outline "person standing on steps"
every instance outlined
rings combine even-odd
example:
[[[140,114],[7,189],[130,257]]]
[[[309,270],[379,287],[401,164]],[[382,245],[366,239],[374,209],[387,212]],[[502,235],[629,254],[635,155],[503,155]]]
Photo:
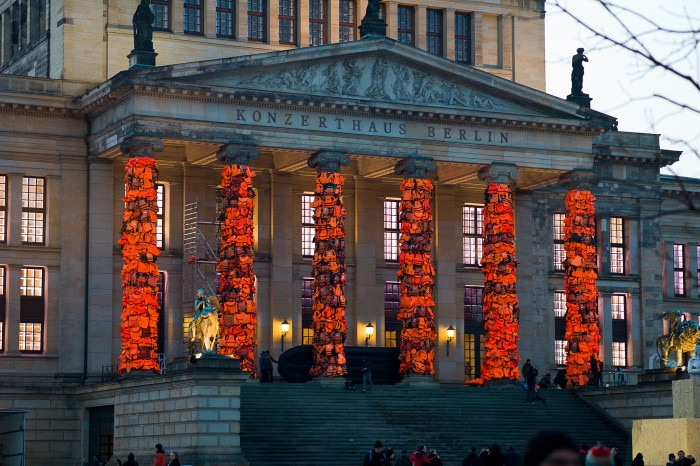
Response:
[[[363,358],[362,371],[363,378],[362,385],[362,391],[364,394],[367,390],[367,386],[369,385],[369,390],[373,389],[372,373],[372,369],[373,363],[369,358]]]
[[[374,444],[373,449],[366,453],[364,459],[363,466],[389,466],[389,464],[387,456],[383,449],[383,445],[381,441],[377,440]]]

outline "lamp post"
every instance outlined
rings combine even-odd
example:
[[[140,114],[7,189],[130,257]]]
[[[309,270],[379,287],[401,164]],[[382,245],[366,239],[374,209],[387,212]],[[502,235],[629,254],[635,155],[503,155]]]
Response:
[[[446,339],[447,344],[446,348],[447,352],[447,356],[449,356],[449,348],[450,342],[454,339],[455,335],[455,330],[451,324],[447,329],[447,341]]]
[[[366,342],[366,347],[368,347],[369,341],[372,336],[374,332],[374,328],[371,323],[371,321],[370,321],[365,328]]]
[[[281,324],[281,351],[284,352],[284,340],[289,330],[290,325],[286,319],[286,317]]]

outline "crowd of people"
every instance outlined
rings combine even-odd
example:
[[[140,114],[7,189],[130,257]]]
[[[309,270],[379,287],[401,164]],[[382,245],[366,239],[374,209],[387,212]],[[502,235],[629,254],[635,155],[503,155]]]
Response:
[[[616,448],[610,448],[599,443],[591,448],[585,443],[578,447],[568,435],[560,431],[540,431],[529,438],[522,456],[510,444],[504,450],[496,443],[480,450],[473,446],[462,461],[461,466],[625,466]],[[383,446],[382,442],[378,440],[370,451],[365,454],[363,466],[447,466],[435,449],[428,449],[426,445],[420,444],[410,453],[406,450],[397,451]],[[680,450],[677,458],[673,453],[669,453],[669,461],[665,466],[692,466],[695,462],[694,457]],[[644,466],[643,455],[639,452],[632,461],[630,466]]]

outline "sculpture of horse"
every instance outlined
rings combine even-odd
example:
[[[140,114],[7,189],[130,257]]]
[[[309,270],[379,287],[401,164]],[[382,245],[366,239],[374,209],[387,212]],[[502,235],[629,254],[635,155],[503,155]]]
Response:
[[[207,301],[201,300],[198,304],[198,312],[192,321],[189,326],[190,344],[194,349],[196,340],[200,341],[203,352],[213,352],[220,333],[220,327],[218,311],[220,307],[218,300],[215,296],[210,296]]]
[[[672,311],[664,312],[661,317],[665,320],[669,321],[669,333],[658,338],[656,344],[656,350],[659,357],[660,367],[670,367],[668,359],[670,352],[676,351],[676,366],[682,365],[683,359],[683,353],[688,353],[693,351],[700,340],[700,329],[697,322],[685,320],[682,310]]]

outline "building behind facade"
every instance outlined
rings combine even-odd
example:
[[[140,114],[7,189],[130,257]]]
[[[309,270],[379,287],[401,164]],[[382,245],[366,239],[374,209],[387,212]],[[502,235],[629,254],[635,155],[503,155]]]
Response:
[[[687,318],[699,321],[700,234],[691,207],[700,199],[700,182],[659,175],[660,168],[677,161],[680,153],[659,148],[659,135],[616,131],[615,118],[544,93],[544,2],[531,0],[383,2],[381,13],[387,24],[387,37],[359,38],[358,28],[368,2],[347,0],[278,1],[154,0],[156,68],[126,70],[133,45],[132,16],[138,2],[110,1],[90,6],[78,1],[0,0],[0,375],[0,425],[26,418],[27,464],[43,462],[45,451],[35,445],[52,438],[52,462],[65,465],[102,448],[96,426],[110,425],[116,415],[108,396],[96,396],[101,383],[111,378],[121,350],[120,328],[122,255],[117,244],[122,220],[126,155],[119,150],[123,141],[160,140],[165,149],[154,154],[159,166],[158,205],[160,292],[159,349],[165,365],[186,354],[186,325],[193,313],[194,290],[202,285],[215,293],[216,228],[218,192],[222,167],[215,153],[230,144],[245,144],[261,154],[250,166],[256,173],[255,237],[259,349],[280,353],[282,320],[291,323],[285,347],[310,343],[313,216],[310,208],[316,172],[307,165],[311,154],[327,151],[349,155],[350,165],[340,168],[345,180],[348,345],[364,345],[366,324],[375,326],[371,346],[396,346],[401,327],[398,321],[398,207],[401,180],[394,169],[403,159],[429,159],[437,165],[433,183],[436,344],[435,381],[452,383],[478,379],[483,351],[481,236],[484,189],[491,181],[509,182],[514,192],[521,355],[552,371],[564,364],[564,200],[573,175],[589,174],[596,201],[601,358],[609,370],[621,370],[630,381],[654,364],[656,338],[665,332],[662,312],[682,308]],[[447,355],[446,328],[458,329]]]

